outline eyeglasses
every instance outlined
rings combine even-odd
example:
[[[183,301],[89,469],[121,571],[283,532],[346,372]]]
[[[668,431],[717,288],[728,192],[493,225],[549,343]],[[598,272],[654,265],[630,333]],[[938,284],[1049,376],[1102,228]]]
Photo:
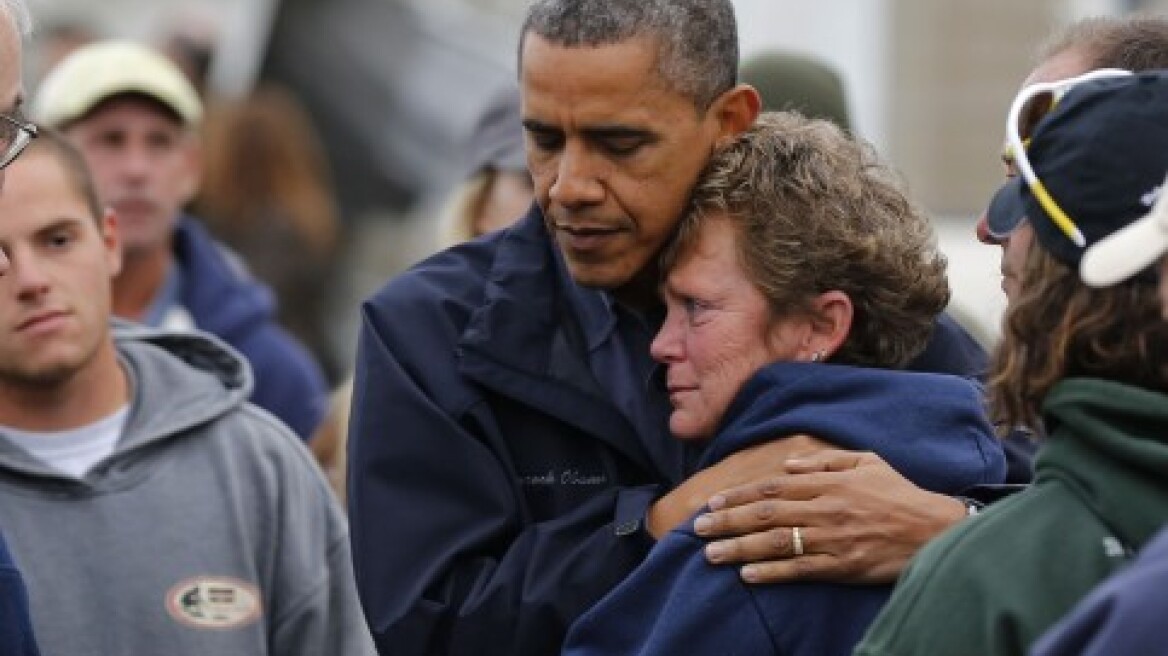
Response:
[[[0,112],[0,169],[5,168],[15,160],[38,134],[37,126],[22,119],[19,115],[13,116]]]
[[[1060,207],[1036,175],[1026,153],[1033,131],[1041,119],[1053,111],[1065,94],[1079,84],[1095,80],[1123,77],[1133,75],[1130,71],[1118,69],[1099,69],[1082,75],[1054,82],[1033,84],[1022,89],[1011,105],[1007,121],[1007,157],[1014,163],[1035,198],[1057,227],[1079,247],[1086,247],[1086,240],[1074,222]]]

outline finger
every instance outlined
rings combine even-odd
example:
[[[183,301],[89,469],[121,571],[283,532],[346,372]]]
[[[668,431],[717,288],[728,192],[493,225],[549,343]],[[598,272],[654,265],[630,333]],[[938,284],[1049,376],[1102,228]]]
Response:
[[[739,537],[712,542],[705,547],[706,558],[712,564],[739,564],[791,559],[796,556],[793,541],[793,530],[789,527],[779,527]],[[800,527],[800,532],[804,557],[817,553],[815,547],[816,541],[822,535],[816,528]]]
[[[817,472],[800,474],[772,476],[724,490],[710,498],[707,503],[711,510],[720,511],[768,499],[805,500],[812,499],[820,495],[830,481]]]
[[[840,505],[834,502],[824,503],[809,503],[808,499],[797,498],[793,499],[766,499],[719,511],[705,513],[695,518],[694,527],[696,534],[706,538],[742,536],[780,527],[801,526],[831,526],[840,520]]]
[[[834,580],[843,573],[842,563],[835,556],[828,554],[811,554],[802,557],[780,560],[760,562],[743,566],[740,570],[740,575],[745,582],[752,584],[762,584],[809,580]]]
[[[865,452],[859,452],[830,449],[800,456],[789,459],[784,462],[784,469],[789,473],[838,472],[853,469],[866,463]]]

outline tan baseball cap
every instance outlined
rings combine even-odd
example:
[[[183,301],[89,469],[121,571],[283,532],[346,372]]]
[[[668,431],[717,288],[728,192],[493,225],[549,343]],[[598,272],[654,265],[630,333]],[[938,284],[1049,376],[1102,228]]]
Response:
[[[114,96],[127,93],[139,93],[156,100],[171,109],[188,127],[200,122],[203,110],[197,93],[186,77],[169,59],[142,44],[126,41],[105,41],[81,47],[64,59],[46,75],[32,101],[30,111],[34,120],[51,127],[59,128],[83,117],[100,103]]]

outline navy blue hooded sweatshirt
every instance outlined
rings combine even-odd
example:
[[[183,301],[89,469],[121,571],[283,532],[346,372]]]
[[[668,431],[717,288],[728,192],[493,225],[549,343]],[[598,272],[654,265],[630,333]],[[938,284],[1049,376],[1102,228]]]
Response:
[[[13,561],[4,538],[0,534],[0,656],[39,656],[31,625],[27,592],[20,573]]]
[[[824,583],[747,585],[740,579],[737,566],[708,565],[702,550],[707,542],[694,534],[691,521],[661,539],[643,564],[571,627],[563,653],[572,656],[683,654],[690,656],[772,655],[827,656],[850,654],[890,594],[893,586],[852,586]],[[918,486],[950,495],[972,485],[1001,483],[1006,471],[1004,455],[984,415],[980,388],[964,379],[950,376],[810,363],[776,363],[764,368],[747,382],[728,411],[701,464],[707,467],[738,451],[781,435],[811,433],[846,449],[874,451]]]
[[[192,216],[182,216],[177,227],[174,246],[177,265],[180,269],[183,282],[179,303],[191,314],[197,327],[218,337],[240,352],[252,367],[255,385],[250,401],[274,414],[304,440],[309,439],[324,417],[328,404],[328,391],[323,372],[304,347],[276,323],[274,297],[268,288],[250,277],[206,232]]]

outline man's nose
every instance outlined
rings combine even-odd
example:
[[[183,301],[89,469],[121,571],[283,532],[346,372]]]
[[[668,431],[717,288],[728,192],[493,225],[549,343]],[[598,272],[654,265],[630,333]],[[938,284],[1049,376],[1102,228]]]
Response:
[[[984,244],[993,246],[1002,244],[1003,241],[993,236],[989,230],[988,223],[984,212],[977,221],[975,230],[978,241]]]
[[[604,198],[604,187],[600,180],[592,155],[581,146],[569,144],[565,146],[558,163],[555,180],[549,191],[549,197],[555,203],[564,207],[574,207],[602,202]]]

